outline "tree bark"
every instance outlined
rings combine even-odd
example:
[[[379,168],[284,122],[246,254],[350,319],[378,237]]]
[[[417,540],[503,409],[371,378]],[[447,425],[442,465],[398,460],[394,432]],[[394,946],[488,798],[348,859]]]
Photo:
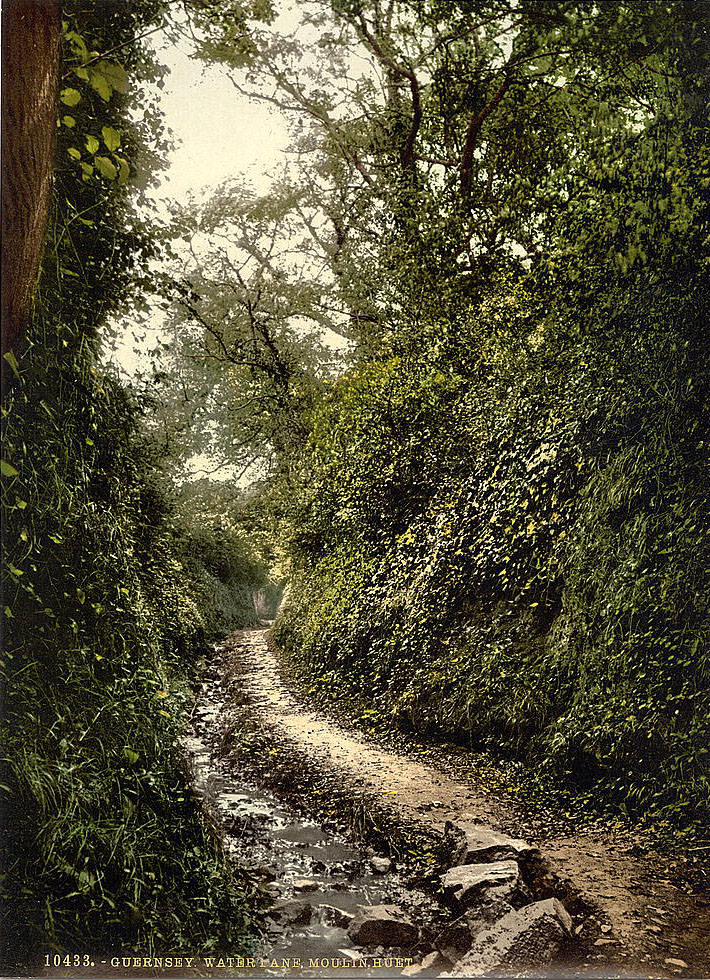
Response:
[[[4,0],[2,15],[2,227],[3,239],[2,262],[2,352],[17,351],[25,332],[42,257],[50,199],[55,137],[60,58],[61,20],[60,4],[54,0]],[[3,357],[2,366],[4,388],[7,364]]]

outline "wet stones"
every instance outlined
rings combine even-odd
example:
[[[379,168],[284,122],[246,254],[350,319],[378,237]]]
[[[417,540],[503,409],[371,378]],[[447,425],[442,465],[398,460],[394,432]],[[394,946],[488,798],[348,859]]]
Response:
[[[330,905],[324,904],[318,907],[318,912],[320,920],[323,924],[339,928],[347,929],[354,917],[354,914]]]
[[[464,909],[468,909],[477,903],[495,900],[509,901],[518,899],[523,892],[523,883],[518,865],[514,860],[461,865],[452,868],[440,877],[446,895]]]
[[[572,934],[572,920],[559,900],[552,898],[530,904],[518,910],[512,910],[477,935],[473,947],[457,964],[450,976],[476,976],[504,967],[537,966],[551,962],[560,952],[564,944]]]
[[[347,932],[350,939],[359,946],[410,947],[417,942],[419,934],[417,926],[398,908],[392,905],[361,906],[348,927]]]
[[[293,888],[295,892],[314,892],[319,889],[319,885],[317,881],[310,879],[302,878],[304,879],[297,879],[293,881]]]
[[[312,914],[312,907],[308,902],[296,899],[285,899],[276,902],[268,913],[268,918],[279,925],[284,926],[296,926],[307,925],[311,922]]]
[[[393,870],[392,862],[388,857],[380,856],[374,856],[369,861],[370,868],[377,874],[386,874]]]

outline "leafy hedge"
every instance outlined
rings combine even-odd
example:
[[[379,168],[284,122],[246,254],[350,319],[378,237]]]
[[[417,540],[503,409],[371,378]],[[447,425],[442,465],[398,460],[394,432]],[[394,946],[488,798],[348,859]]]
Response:
[[[371,356],[333,385],[313,419],[309,451],[293,470],[299,496],[291,525],[294,579],[277,634],[304,672],[325,690],[349,692],[391,717],[535,763],[535,768],[638,816],[650,813],[681,826],[708,818],[710,522],[707,469],[710,376],[707,337],[708,152],[692,119],[685,130],[676,122],[662,119],[641,138],[633,133],[620,155],[580,178],[548,250],[532,268],[499,276],[481,303],[462,307],[459,315],[393,336],[391,355]]]
[[[208,637],[225,628],[225,615],[213,593],[221,588],[223,605],[236,590],[235,575],[248,572],[255,587],[264,581],[255,564],[218,567],[206,541],[187,559],[176,549],[167,510],[133,437],[134,412],[124,390],[92,368],[92,359],[64,359],[60,331],[40,334],[7,403],[4,497],[6,559],[5,642],[1,668],[4,693],[2,783],[4,891],[3,959],[25,969],[47,951],[80,949],[99,954],[123,949],[154,950],[240,948],[250,941],[249,891],[226,865],[219,846],[196,811],[175,745],[190,696],[187,678]],[[245,625],[255,618],[239,594],[239,606],[229,609],[230,624]]]
[[[253,939],[251,889],[228,864],[191,796],[177,742],[190,696],[188,678],[208,638],[256,617],[244,597],[266,581],[259,563],[235,537],[240,556],[225,565],[224,542],[176,534],[171,511],[156,480],[155,461],[137,435],[138,412],[128,392],[100,367],[99,340],[108,315],[121,310],[158,250],[153,228],[133,210],[133,179],[139,147],[144,186],[164,144],[159,120],[141,86],[162,74],[137,41],[165,10],[164,2],[95,4],[77,0],[64,4],[64,59],[53,205],[34,321],[24,350],[14,351],[8,360],[15,376],[3,402],[4,641],[0,667],[3,695],[0,794],[2,864],[2,961],[12,971],[32,971],[48,952],[162,951],[248,948]],[[99,62],[92,52],[120,52]]]
[[[367,366],[339,381],[315,424],[306,487],[294,547],[300,567],[277,635],[322,684],[355,693],[396,718],[534,761],[585,786],[594,784],[635,812],[667,806],[678,819],[700,818],[706,805],[708,784],[708,566],[710,530],[705,464],[707,439],[707,355],[689,339],[679,340],[677,325],[658,324],[622,343],[610,330],[571,339],[563,323],[517,332],[514,309],[505,302],[487,314],[497,322],[487,343],[475,316],[457,326],[456,349],[471,352],[455,365],[445,344],[438,360],[392,360]]]

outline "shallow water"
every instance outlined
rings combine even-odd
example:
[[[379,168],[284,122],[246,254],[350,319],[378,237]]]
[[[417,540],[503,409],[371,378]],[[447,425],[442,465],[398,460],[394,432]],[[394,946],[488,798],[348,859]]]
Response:
[[[252,975],[388,976],[399,975],[401,967],[373,965],[373,958],[391,956],[390,951],[354,949],[345,928],[331,924],[332,914],[324,906],[353,914],[359,906],[393,902],[400,884],[395,874],[375,874],[369,866],[368,855],[349,834],[299,811],[230,767],[229,761],[218,757],[218,724],[225,705],[220,676],[218,646],[215,661],[205,673],[193,715],[192,731],[183,743],[191,760],[196,791],[203,797],[221,825],[226,853],[241,867],[251,870],[262,881],[261,888],[275,901],[294,899],[311,906],[311,921],[304,925],[280,925],[266,918],[267,933],[260,954],[269,961],[300,958],[301,966],[255,968]],[[309,960],[327,961],[327,966],[309,967]],[[359,959],[367,959],[367,965],[354,966]]]

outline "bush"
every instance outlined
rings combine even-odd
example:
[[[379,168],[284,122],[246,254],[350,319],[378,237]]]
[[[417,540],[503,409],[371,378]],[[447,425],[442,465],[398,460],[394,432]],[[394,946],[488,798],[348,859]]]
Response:
[[[277,636],[312,680],[373,704],[382,715],[525,760],[637,815],[652,811],[682,824],[706,818],[708,780],[708,556],[710,520],[703,463],[708,443],[708,360],[702,344],[702,296],[651,288],[641,275],[617,294],[616,320],[587,315],[583,329],[559,315],[540,316],[535,290],[511,283],[499,299],[451,324],[435,324],[423,356],[403,356],[362,366],[336,383],[316,418],[293,533],[295,578]]]
[[[204,615],[201,607],[208,578],[229,594],[246,566],[243,558],[227,568],[213,562],[208,573],[197,557],[185,562],[173,546],[166,505],[150,481],[146,462],[133,438],[134,412],[123,389],[91,368],[91,357],[64,359],[61,344],[38,325],[32,352],[7,402],[4,495],[6,562],[5,604],[6,641],[1,665],[4,694],[3,755],[4,960],[24,969],[49,949],[108,953],[120,948],[169,952],[188,944],[191,950],[240,949],[251,942],[249,890],[230,869],[194,806],[176,744],[189,695],[187,680],[207,637],[223,624]]]

